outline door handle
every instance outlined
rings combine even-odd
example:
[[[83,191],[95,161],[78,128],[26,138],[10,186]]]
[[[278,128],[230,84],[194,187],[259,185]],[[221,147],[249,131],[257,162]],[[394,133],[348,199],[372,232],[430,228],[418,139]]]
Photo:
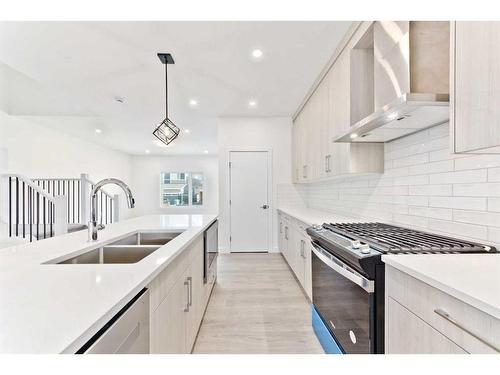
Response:
[[[188,278],[189,286],[189,298],[188,302],[190,307],[192,306],[192,301],[193,303],[192,298],[193,300],[192,292],[193,294],[192,289],[192,277],[188,277],[187,280]]]
[[[265,209],[268,209],[269,207],[269,205],[265,204],[264,205],[259,208]]]
[[[184,312],[189,312],[190,302],[189,304],[190,298],[190,285],[189,278],[186,278],[185,282],[184,280],[184,284],[186,287],[187,296],[186,307],[184,308]]]

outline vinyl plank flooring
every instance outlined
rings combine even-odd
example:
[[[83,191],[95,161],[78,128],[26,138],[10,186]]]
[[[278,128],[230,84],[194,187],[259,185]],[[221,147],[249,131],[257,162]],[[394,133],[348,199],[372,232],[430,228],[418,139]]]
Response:
[[[245,254],[220,254],[218,258],[218,277],[192,353],[237,354],[305,354],[324,353],[312,329],[310,306],[307,300],[281,254],[243,253]]]

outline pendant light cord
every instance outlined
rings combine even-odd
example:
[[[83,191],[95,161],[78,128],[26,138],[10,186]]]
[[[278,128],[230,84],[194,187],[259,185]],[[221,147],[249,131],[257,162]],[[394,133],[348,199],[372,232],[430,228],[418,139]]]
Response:
[[[166,119],[168,119],[168,72],[168,65],[169,64],[165,63],[165,89],[166,93],[165,97],[166,99],[165,103],[166,105]]]

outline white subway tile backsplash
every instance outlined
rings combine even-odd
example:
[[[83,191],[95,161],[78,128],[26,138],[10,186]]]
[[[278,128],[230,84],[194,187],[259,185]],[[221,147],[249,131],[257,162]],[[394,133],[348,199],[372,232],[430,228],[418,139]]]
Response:
[[[488,181],[491,182],[500,182],[500,168],[492,168],[488,169]]]
[[[434,174],[430,175],[430,183],[433,184],[459,183],[482,182],[486,182],[487,178],[487,170],[483,169],[473,170],[453,172],[442,173]]]
[[[438,173],[449,172],[454,170],[454,160],[445,160],[443,161],[431,162],[423,164],[413,166],[409,167],[409,175],[414,175],[429,174]]]
[[[393,160],[393,165],[395,168],[408,166],[425,163],[429,162],[429,154],[427,153],[421,153],[423,154],[418,154],[405,157],[398,159]]]
[[[418,175],[414,176],[395,177],[393,183],[395,185],[425,185],[429,183],[429,176],[427,175]]]
[[[455,170],[461,170],[478,169],[485,168],[500,167],[500,159],[499,155],[491,154],[486,155],[473,155],[466,158],[457,159],[455,162]]]
[[[489,227],[488,230],[488,240],[494,243],[500,244],[500,229],[498,228]]]
[[[455,154],[450,152],[449,148],[445,148],[441,150],[433,151],[429,152],[429,158],[431,162],[433,161],[448,160],[468,157],[470,155],[464,154]]]
[[[456,221],[474,224],[489,226],[500,227],[500,213],[489,212],[479,211],[457,210],[453,210],[453,220]]]
[[[362,177],[347,177],[336,180],[301,185],[296,189],[285,187],[282,194],[281,183],[278,195],[278,202],[290,200],[298,204],[305,204],[309,207],[349,215],[359,216],[368,220],[377,220],[422,229],[432,230],[441,233],[459,237],[500,243],[500,230],[498,222],[500,218],[500,155],[482,155],[452,154],[449,150],[448,124],[443,124],[385,144],[385,171],[383,175]]]
[[[493,197],[497,196],[500,197],[500,183],[474,183],[470,184],[453,184],[453,196],[478,196],[489,197],[487,196]]]
[[[452,220],[453,216],[453,210],[446,208],[422,207],[414,206],[416,207],[409,207],[407,212],[411,215],[446,220]]]
[[[447,233],[454,235],[460,236],[464,236],[477,239],[487,239],[487,233],[488,231],[486,226],[475,225],[471,224],[463,223],[453,221],[434,219],[429,219],[429,228],[432,228],[434,230]]]
[[[458,209],[483,210],[485,211],[487,206],[487,198],[471,197],[429,197],[429,206],[432,207],[453,208]]]
[[[488,198],[487,206],[488,210],[488,211],[499,212],[500,212],[500,198]]]
[[[404,204],[410,206],[428,206],[429,204],[429,197],[423,196],[411,196],[405,195],[407,196],[393,196],[393,203],[396,204]]]
[[[442,185],[420,185],[422,186],[417,185],[409,186],[409,195],[415,195],[438,196],[451,196],[453,189],[453,185],[449,184]]]
[[[404,225],[409,225],[414,227],[427,228],[429,219],[426,217],[408,215],[394,214],[393,221],[396,223]]]

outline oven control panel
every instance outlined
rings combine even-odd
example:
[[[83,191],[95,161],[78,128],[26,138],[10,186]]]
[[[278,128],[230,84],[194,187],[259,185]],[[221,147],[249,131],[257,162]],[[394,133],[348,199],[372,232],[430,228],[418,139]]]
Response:
[[[343,248],[355,254],[357,258],[362,258],[369,257],[382,254],[376,250],[372,248],[367,244],[358,240],[354,240],[338,234],[324,228],[320,225],[313,225],[311,228],[315,235],[322,238],[326,241]]]

